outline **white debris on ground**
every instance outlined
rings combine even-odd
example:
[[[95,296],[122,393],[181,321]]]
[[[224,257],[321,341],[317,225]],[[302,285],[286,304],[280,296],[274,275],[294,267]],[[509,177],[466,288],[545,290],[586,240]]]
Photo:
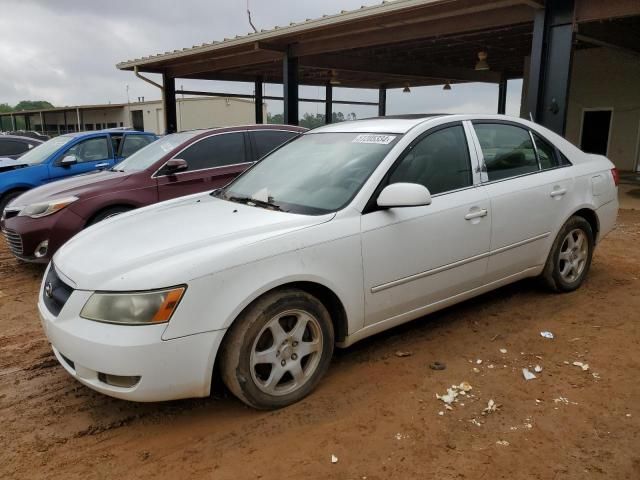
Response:
[[[508,441],[504,440],[500,440],[496,442],[497,445],[504,446],[508,446],[511,444]]]
[[[500,353],[505,354],[507,353],[507,349],[505,348],[501,348],[500,351]]]
[[[446,407],[451,405],[456,399],[460,395],[465,395],[472,390],[472,386],[468,382],[464,381],[458,385],[453,385],[447,389],[447,393],[443,395],[436,394],[436,398],[444,402]]]
[[[412,355],[412,353],[413,352],[397,351],[395,352],[395,356],[402,358],[403,357],[408,357]]]
[[[398,433],[397,432],[395,436],[396,440],[402,440],[410,437],[406,434]]]
[[[551,332],[547,331],[543,331],[539,333],[541,334],[540,335],[545,338],[550,339],[554,339],[554,334]]]
[[[542,372],[543,368],[539,365],[537,365],[534,367],[534,371],[537,373],[538,373]]]
[[[474,373],[480,373],[480,369],[479,369],[476,367],[474,367],[473,370]]]
[[[501,405],[496,404],[494,400],[490,399],[488,402],[487,407],[483,410],[482,414],[484,415],[489,414],[496,412],[498,408],[500,408]]]
[[[478,420],[474,418],[475,419],[470,420],[470,424],[471,423],[479,427],[483,425],[478,421]]]
[[[530,369],[527,368],[523,368],[522,371],[524,379],[528,381],[529,380],[535,379],[537,378],[535,374],[528,370]]]
[[[477,359],[476,361],[476,365],[477,364],[479,365],[483,363],[483,360],[481,359]]]
[[[589,369],[589,364],[577,361],[575,361],[571,364],[578,367],[579,367],[584,371],[588,371]]]
[[[338,463],[338,457],[333,454],[331,456],[331,463],[334,464]]]

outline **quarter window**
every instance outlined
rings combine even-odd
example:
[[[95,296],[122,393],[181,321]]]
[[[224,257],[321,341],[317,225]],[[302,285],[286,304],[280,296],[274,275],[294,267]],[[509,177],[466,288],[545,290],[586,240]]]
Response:
[[[85,140],[71,147],[63,156],[74,155],[76,158],[78,163],[106,160],[110,158],[110,154],[108,142],[108,138],[106,136],[102,137],[98,137]]]
[[[188,164],[188,170],[196,170],[212,168],[235,164],[243,163],[246,161],[245,156],[244,135],[241,131],[236,133],[231,133],[215,135],[199,141],[176,156],[185,160]]]
[[[124,159],[128,157],[137,151],[146,146],[154,141],[153,137],[146,136],[142,135],[126,135],[124,141],[124,143],[122,148],[121,155]]]
[[[558,167],[560,164],[555,148],[552,146],[538,135],[536,133],[532,132],[537,149],[538,154],[540,161],[540,165],[542,169],[550,169]]]
[[[473,124],[480,143],[489,181],[499,180],[539,171],[536,153],[528,130],[511,125],[499,124]]]
[[[472,182],[472,175],[466,137],[462,126],[453,126],[435,132],[418,141],[403,158],[390,176],[389,184],[402,182],[423,184],[432,195],[471,186]]]

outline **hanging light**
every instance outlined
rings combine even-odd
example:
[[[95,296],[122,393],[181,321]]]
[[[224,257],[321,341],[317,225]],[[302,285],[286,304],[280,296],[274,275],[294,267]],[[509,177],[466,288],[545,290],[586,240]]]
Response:
[[[487,63],[488,53],[485,51],[481,51],[477,53],[478,58],[478,62],[476,63],[475,70],[478,71],[485,71],[490,69],[488,62]]]
[[[411,93],[410,85],[408,81],[406,84],[405,82],[405,86],[403,90],[403,93]]]
[[[329,83],[332,85],[339,85],[342,83],[341,82],[338,77],[338,74],[336,70],[331,70],[330,72],[330,76]]]
[[[445,86],[444,84],[443,90],[447,91],[452,90],[452,89],[451,85],[449,81],[446,81]]]

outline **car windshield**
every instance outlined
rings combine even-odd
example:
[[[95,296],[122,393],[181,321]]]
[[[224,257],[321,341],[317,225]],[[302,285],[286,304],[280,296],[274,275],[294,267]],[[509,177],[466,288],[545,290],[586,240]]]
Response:
[[[65,135],[54,138],[46,142],[41,144],[29,151],[19,158],[19,162],[31,165],[39,164],[46,160],[49,156],[61,147],[73,140],[74,137]]]
[[[304,135],[282,147],[266,157],[224,189],[214,193],[217,197],[254,206],[305,214],[322,214],[339,210],[349,203],[401,136],[394,134],[346,133],[316,133]]]
[[[185,142],[197,135],[197,132],[186,132],[182,133],[177,133],[168,135],[142,148],[115,166],[112,170],[122,172],[133,172],[145,170],[159,160],[165,155]]]

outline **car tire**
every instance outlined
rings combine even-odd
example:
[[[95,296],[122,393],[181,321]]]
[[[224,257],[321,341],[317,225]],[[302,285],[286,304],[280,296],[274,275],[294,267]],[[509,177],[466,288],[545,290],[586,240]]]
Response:
[[[24,191],[14,191],[6,194],[0,198],[0,216],[3,214],[4,210],[8,205],[8,204],[16,198],[26,192]]]
[[[589,222],[581,216],[573,216],[563,226],[555,239],[542,274],[542,278],[547,286],[554,291],[563,293],[573,291],[581,286],[590,268],[595,244],[593,230]]]
[[[109,218],[122,214],[131,210],[131,208],[125,207],[114,207],[103,210],[93,217],[87,226],[91,226]]]
[[[281,408],[297,402],[312,392],[328,369],[334,349],[334,329],[329,313],[325,307],[318,299],[306,292],[295,289],[284,289],[271,292],[258,299],[239,316],[228,332],[222,347],[220,372],[225,385],[235,396],[248,405],[257,409],[267,410]]]

